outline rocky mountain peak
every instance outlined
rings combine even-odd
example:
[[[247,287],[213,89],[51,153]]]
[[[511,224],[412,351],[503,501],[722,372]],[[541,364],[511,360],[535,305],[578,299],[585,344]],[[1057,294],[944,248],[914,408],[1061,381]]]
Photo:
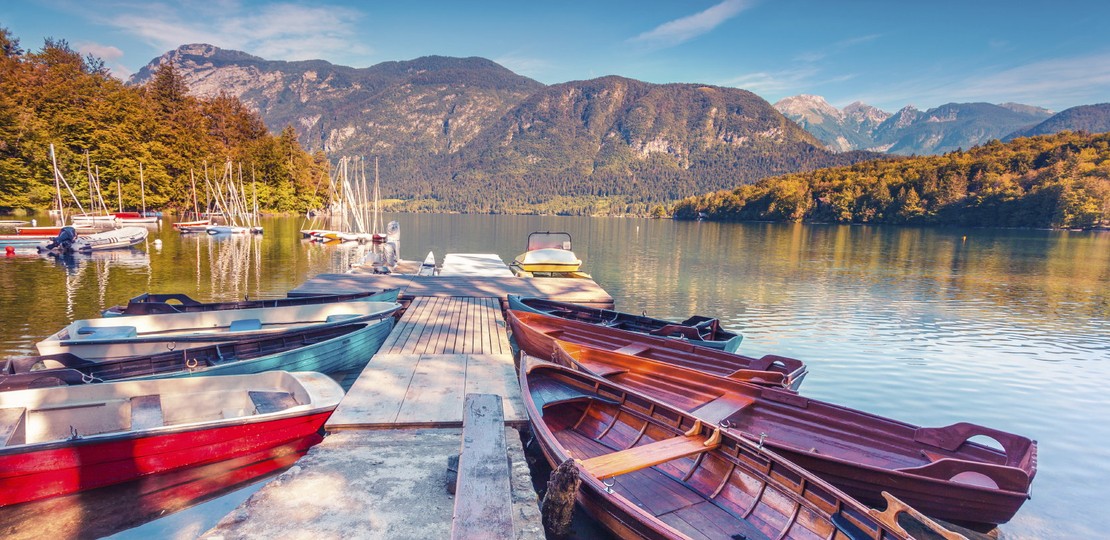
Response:
[[[785,98],[775,103],[774,107],[786,116],[797,121],[804,118],[810,124],[821,123],[831,119],[835,122],[843,120],[843,113],[829,103],[821,96],[804,94]]]

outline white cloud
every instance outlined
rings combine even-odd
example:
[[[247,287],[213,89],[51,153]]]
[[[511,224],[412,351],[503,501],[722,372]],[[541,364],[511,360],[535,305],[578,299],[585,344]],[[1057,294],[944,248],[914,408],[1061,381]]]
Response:
[[[973,75],[944,77],[936,74],[887,86],[881,86],[870,89],[870,96],[861,96],[862,100],[882,101],[893,107],[900,103],[912,102],[926,104],[926,108],[950,102],[976,102],[983,101],[992,103],[1017,102],[1059,110],[1079,104],[1106,102],[1110,92],[1110,51],[1081,56],[1041,60],[1006,68],[981,67]]]
[[[753,2],[746,0],[726,0],[701,12],[664,23],[629,40],[633,42],[638,42],[661,47],[674,46],[711,31],[724,22],[752,6]]]
[[[107,14],[90,14],[95,21],[136,37],[159,50],[169,50],[188,43],[209,43],[220,47],[240,50],[270,59],[299,60],[322,58],[333,58],[354,61],[360,56],[367,56],[370,51],[360,40],[357,24],[362,15],[358,10],[333,5],[305,5],[291,2],[250,5],[231,0],[219,2],[186,1],[173,4],[118,4]]]
[[[84,55],[92,55],[107,61],[117,60],[124,55],[123,51],[114,46],[101,44],[93,42],[83,42],[77,44],[77,51]]]

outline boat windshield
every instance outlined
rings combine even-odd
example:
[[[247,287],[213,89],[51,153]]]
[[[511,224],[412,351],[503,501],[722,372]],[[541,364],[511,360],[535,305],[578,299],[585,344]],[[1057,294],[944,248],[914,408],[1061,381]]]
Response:
[[[571,250],[571,237],[569,233],[563,232],[534,232],[529,235],[528,239],[527,250],[529,251],[552,248],[556,249]]]

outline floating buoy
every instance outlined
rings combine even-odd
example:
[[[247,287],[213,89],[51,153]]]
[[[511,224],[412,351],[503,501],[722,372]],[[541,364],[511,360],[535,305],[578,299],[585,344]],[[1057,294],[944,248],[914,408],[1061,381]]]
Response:
[[[32,219],[31,222],[32,227],[37,226],[37,221],[36,219]]]
[[[9,245],[5,247],[5,251],[6,255],[13,255],[15,251],[14,247]]]

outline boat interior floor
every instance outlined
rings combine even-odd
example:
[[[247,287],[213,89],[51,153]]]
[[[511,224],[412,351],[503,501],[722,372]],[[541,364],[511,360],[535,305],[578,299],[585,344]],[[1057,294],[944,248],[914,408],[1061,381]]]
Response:
[[[664,522],[695,539],[770,539],[754,524],[751,515],[747,520],[718,505],[715,501],[706,497],[687,484],[651,466],[612,478],[606,481],[614,484],[611,489]],[[618,451],[571,428],[555,432],[555,436],[573,458],[586,459]]]

